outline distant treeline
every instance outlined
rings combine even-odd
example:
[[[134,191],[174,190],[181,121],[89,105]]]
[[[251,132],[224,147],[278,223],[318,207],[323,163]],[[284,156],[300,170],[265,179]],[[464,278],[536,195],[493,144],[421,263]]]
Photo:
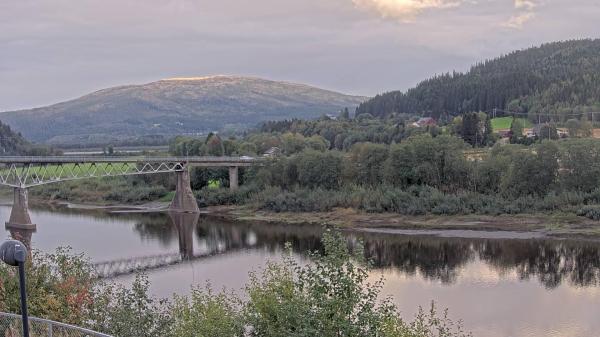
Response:
[[[80,141],[76,143],[71,141],[63,143],[57,142],[60,147],[64,149],[81,149],[94,148],[115,147],[138,146],[163,146],[169,143],[170,136],[160,135],[125,136],[121,138],[106,136],[99,136],[89,135],[84,139],[80,139]]]
[[[291,155],[307,149],[322,150],[349,150],[355,143],[368,142],[386,144],[398,143],[404,139],[419,134],[427,133],[435,136],[441,134],[442,130],[436,126],[420,128],[410,127],[410,116],[392,116],[382,119],[363,116],[358,118],[340,118],[334,119],[326,117],[315,120],[301,120],[297,119],[280,121],[272,121],[261,124],[257,129],[247,133],[244,137],[223,137],[212,133],[205,137],[176,137],[170,141],[170,152],[175,155],[261,155],[273,148],[279,149],[283,155]]]
[[[439,75],[424,81],[417,86],[405,92],[394,91],[379,95],[357,107],[357,114],[369,114],[382,117],[395,113],[410,113],[444,119],[468,112],[491,111],[495,108],[503,109],[528,115],[533,120],[567,120],[577,113],[580,118],[582,113],[592,111],[600,112],[600,39],[593,40],[587,39],[544,44],[542,46],[514,52],[504,56],[477,64],[467,73],[456,72]]]

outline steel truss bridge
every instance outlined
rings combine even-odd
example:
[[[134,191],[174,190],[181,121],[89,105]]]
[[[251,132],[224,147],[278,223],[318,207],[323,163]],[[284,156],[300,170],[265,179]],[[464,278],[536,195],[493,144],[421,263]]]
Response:
[[[199,209],[190,185],[189,167],[229,167],[230,188],[234,190],[238,188],[239,167],[247,167],[261,164],[261,159],[249,157],[100,157],[92,156],[88,157],[70,156],[6,156],[0,158],[0,186],[14,187],[14,200],[9,221],[6,224],[7,228],[35,228],[31,221],[28,211],[28,202],[27,189],[36,186],[73,180],[120,176],[166,173],[175,173],[177,178],[175,195],[169,207],[169,211],[193,213],[198,213]]]
[[[226,167],[235,168],[255,165],[260,159],[245,157],[118,157],[90,157],[56,156],[54,157],[0,157],[0,184],[6,186],[18,188],[27,188],[35,186],[72,180],[105,177],[150,174],[160,173],[181,172],[192,166],[206,167]]]

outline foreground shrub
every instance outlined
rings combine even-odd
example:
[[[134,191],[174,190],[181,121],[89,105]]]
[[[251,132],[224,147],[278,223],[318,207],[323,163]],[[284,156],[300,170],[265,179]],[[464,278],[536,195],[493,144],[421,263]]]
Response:
[[[326,232],[323,238],[324,253],[310,253],[311,264],[299,264],[288,254],[283,263],[269,263],[261,273],[252,273],[246,289],[247,300],[239,301],[235,296],[223,294],[215,295],[209,291],[194,291],[190,299],[179,299],[173,315],[175,336],[239,336],[272,337],[331,336],[360,337],[366,336],[403,337],[465,336],[459,324],[455,324],[446,317],[437,315],[433,306],[429,313],[421,312],[410,322],[403,320],[390,298],[379,301],[383,280],[372,283],[367,282],[369,267],[363,262],[361,246],[349,251],[345,238],[337,233]]]
[[[34,251],[26,265],[28,302],[29,314],[33,316],[40,316],[50,319],[75,324],[83,324],[94,304],[95,290],[95,282],[89,265],[82,255],[72,255],[69,250],[61,248],[55,254],[42,254]],[[0,312],[20,312],[20,301],[17,269],[0,262]]]
[[[428,314],[421,310],[413,321],[404,321],[390,298],[380,300],[383,280],[368,283],[369,267],[363,260],[363,248],[359,245],[350,250],[346,241],[340,234],[327,231],[323,237],[324,251],[309,253],[310,263],[298,264],[290,254],[285,256],[283,263],[269,263],[261,273],[251,273],[242,301],[236,294],[215,293],[208,287],[204,290],[195,287],[189,297],[176,297],[171,301],[156,299],[149,295],[149,282],[145,276],[138,275],[130,288],[101,283],[93,279],[89,266],[81,256],[70,255],[62,250],[55,254],[35,259],[28,267],[31,311],[32,315],[83,326],[119,337],[275,337],[334,336],[357,337],[369,336],[392,337],[454,337],[465,336],[459,324],[454,324],[444,315],[440,318],[433,307]],[[0,310],[18,312],[18,299],[14,268],[0,266]]]
[[[171,328],[171,314],[168,307],[168,301],[164,299],[155,299],[149,295],[149,281],[145,275],[138,275],[130,288],[112,284],[104,285],[98,285],[94,300],[94,305],[88,315],[87,325],[94,330],[121,337],[142,337],[169,336]]]
[[[198,288],[193,289],[190,297],[179,296],[175,297],[174,303],[172,309],[172,316],[175,317],[171,334],[179,337],[222,337],[243,336],[244,328],[242,317],[240,310],[240,302],[235,295],[231,294],[221,293],[215,294],[208,286],[206,290]]]

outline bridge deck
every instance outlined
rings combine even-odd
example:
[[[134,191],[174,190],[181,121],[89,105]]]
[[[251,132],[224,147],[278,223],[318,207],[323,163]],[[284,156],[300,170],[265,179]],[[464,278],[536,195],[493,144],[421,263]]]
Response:
[[[263,160],[262,158],[246,157],[214,157],[202,156],[180,157],[146,157],[140,156],[136,157],[122,156],[109,157],[97,156],[0,156],[0,164],[65,164],[88,163],[141,163],[139,164],[174,162],[184,163],[188,166],[251,166]]]

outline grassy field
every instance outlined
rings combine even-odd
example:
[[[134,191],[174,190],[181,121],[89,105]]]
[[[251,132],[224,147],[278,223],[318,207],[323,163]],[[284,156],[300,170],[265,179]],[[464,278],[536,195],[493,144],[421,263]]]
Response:
[[[60,177],[64,178],[85,177],[91,174],[95,171],[95,176],[114,175],[121,173],[134,173],[136,168],[135,164],[112,163],[98,163],[94,164],[90,163],[76,164],[70,163],[66,163],[61,165],[33,166],[28,169],[29,177],[37,175],[41,177],[43,176],[46,180],[53,176],[55,178]],[[5,167],[0,169],[0,174],[4,175],[8,173],[8,168]],[[19,172],[24,168],[18,168]]]
[[[492,129],[496,132],[501,129],[509,129],[511,125],[513,118],[511,117],[501,117],[497,118],[491,119]],[[532,127],[532,123],[528,120],[523,118],[518,118],[518,119],[521,123],[521,125],[525,128],[530,128]]]

